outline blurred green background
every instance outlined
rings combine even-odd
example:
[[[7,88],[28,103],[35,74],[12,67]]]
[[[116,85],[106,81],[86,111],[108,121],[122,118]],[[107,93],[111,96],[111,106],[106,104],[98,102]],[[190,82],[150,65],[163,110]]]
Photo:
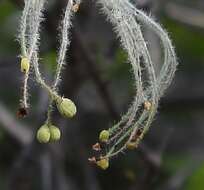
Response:
[[[0,7],[0,153],[0,190],[69,190],[100,190],[104,189],[109,190],[115,189],[120,190],[204,190],[204,184],[204,86],[204,0],[132,0],[138,7],[149,13],[167,29],[173,41],[178,55],[179,65],[174,81],[161,101],[159,111],[151,129],[138,150],[126,153],[111,161],[111,167],[106,171],[101,171],[88,163],[87,159],[92,155],[91,146],[96,141],[99,131],[111,125],[114,121],[118,120],[120,115],[126,111],[134,95],[133,81],[126,53],[120,47],[112,28],[93,1],[89,0],[84,0],[74,20],[72,32],[72,42],[67,58],[68,66],[64,69],[61,90],[62,94],[73,99],[76,103],[78,108],[77,117],[71,121],[62,119],[55,111],[54,120],[63,132],[61,141],[55,144],[47,145],[38,144],[35,139],[35,132],[44,121],[48,99],[47,94],[38,86],[34,80],[30,80],[30,115],[24,120],[16,118],[22,83],[22,75],[19,68],[19,59],[20,49],[17,40],[20,16],[23,8],[23,0],[0,0]],[[49,0],[46,6],[45,17],[41,31],[41,44],[40,48],[42,61],[41,69],[47,82],[51,82],[56,66],[56,50],[59,46],[58,42],[59,24],[66,2],[65,0]],[[143,30],[153,59],[158,66],[162,63],[162,51],[158,40],[148,29]]]

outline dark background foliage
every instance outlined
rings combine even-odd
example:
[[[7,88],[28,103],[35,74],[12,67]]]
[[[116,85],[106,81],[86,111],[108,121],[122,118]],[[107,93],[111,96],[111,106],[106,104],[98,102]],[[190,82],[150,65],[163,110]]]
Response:
[[[63,120],[56,111],[53,119],[63,132],[61,141],[55,144],[47,145],[42,145],[36,142],[34,134],[39,127],[43,123],[48,102],[47,94],[38,86],[34,80],[30,80],[30,115],[24,120],[16,119],[16,110],[18,109],[22,76],[19,67],[19,46],[15,39],[19,23],[19,19],[24,3],[20,0],[0,0],[0,7],[0,153],[0,190],[69,190],[100,190],[104,189],[131,190],[135,189],[142,190],[204,190],[204,154],[203,150],[204,142],[204,86],[204,2],[200,0],[141,0],[135,1],[139,7],[152,14],[169,32],[177,51],[180,64],[173,83],[160,104],[159,111],[150,131],[140,146],[138,150],[126,153],[111,161],[111,167],[106,171],[102,171],[88,163],[87,159],[93,154],[91,147],[96,141],[100,130],[106,128],[119,119],[120,115],[126,111],[134,95],[134,89],[132,85],[132,76],[125,52],[121,48],[112,30],[111,25],[107,23],[95,3],[90,0],[84,0],[79,12],[74,20],[71,39],[72,41],[67,60],[68,64],[63,73],[63,81],[61,87],[61,93],[67,97],[71,97],[76,103],[78,108],[78,115],[72,120]],[[55,67],[56,53],[58,46],[58,23],[61,18],[66,1],[62,0],[49,0],[42,29],[41,50],[42,63],[41,68],[47,81],[51,82]],[[150,31],[144,30],[153,58],[158,66],[162,63],[162,56],[158,41]]]

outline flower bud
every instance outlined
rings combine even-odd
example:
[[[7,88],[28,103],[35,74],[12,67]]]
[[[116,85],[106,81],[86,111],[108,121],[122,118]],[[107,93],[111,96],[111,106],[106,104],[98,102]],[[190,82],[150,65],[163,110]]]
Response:
[[[96,164],[96,158],[94,157],[90,157],[92,158],[88,158],[88,160],[91,164],[92,163]]]
[[[30,64],[28,58],[27,57],[23,57],[21,60],[21,72],[26,73],[28,73],[30,68]]]
[[[93,150],[97,151],[101,151],[101,147],[99,143],[97,143],[93,145],[92,148]]]
[[[104,170],[106,170],[109,166],[109,160],[107,158],[103,158],[105,159],[102,159],[96,162],[97,166]]]
[[[52,141],[52,142],[60,140],[61,134],[61,133],[60,129],[53,125],[52,125],[49,127],[50,131],[50,141]]]
[[[110,139],[109,138],[110,135],[108,130],[103,130],[100,132],[99,139],[101,142],[106,142]]]
[[[152,106],[151,102],[147,101],[146,102],[145,100],[144,105],[145,110],[150,111]]]
[[[126,145],[127,149],[132,150],[136,149],[137,147],[137,143],[135,142],[128,142]]]
[[[60,98],[56,99],[56,104],[59,111],[62,115],[66,117],[71,118],[76,114],[77,110],[75,105],[70,99],[66,98]]]
[[[77,12],[78,12],[80,6],[77,2],[74,6],[73,4],[72,11],[76,13]]]
[[[41,143],[48,143],[50,139],[50,132],[49,128],[46,124],[42,126],[37,132],[37,140]]]
[[[18,109],[17,114],[18,119],[19,118],[23,118],[27,116],[28,114],[28,109],[23,106],[22,106]]]

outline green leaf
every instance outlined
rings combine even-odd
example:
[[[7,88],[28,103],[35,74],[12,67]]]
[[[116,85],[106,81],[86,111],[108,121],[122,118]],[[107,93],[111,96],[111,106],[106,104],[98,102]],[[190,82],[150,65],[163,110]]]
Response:
[[[186,187],[185,190],[203,190],[204,188],[204,162],[189,178],[186,183]]]
[[[0,3],[0,20],[1,24],[10,14],[11,16],[11,14],[15,9],[14,5],[9,1],[4,1]]]

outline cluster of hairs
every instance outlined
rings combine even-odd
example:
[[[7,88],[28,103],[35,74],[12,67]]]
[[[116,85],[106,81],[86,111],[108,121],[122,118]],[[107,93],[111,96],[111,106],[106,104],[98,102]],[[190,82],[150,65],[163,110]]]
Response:
[[[109,166],[109,160],[113,157],[123,152],[127,149],[136,149],[148,130],[152,122],[157,111],[159,101],[164,92],[171,82],[177,67],[177,60],[174,49],[166,31],[157,23],[153,19],[137,8],[127,0],[98,0],[97,2],[108,19],[114,26],[115,32],[120,40],[121,45],[128,54],[128,58],[133,70],[135,85],[135,97],[128,111],[122,116],[120,121],[112,126],[111,128],[102,130],[99,135],[99,142],[93,145],[93,149],[98,153],[94,156],[88,160],[96,164],[101,168],[106,170]],[[73,102],[69,99],[61,97],[58,93],[58,88],[62,68],[65,63],[67,49],[70,43],[69,38],[69,30],[71,26],[71,20],[73,13],[78,11],[80,1],[68,0],[66,9],[62,23],[61,32],[61,43],[58,55],[56,72],[54,81],[52,86],[47,85],[41,75],[39,68],[38,48],[39,40],[39,30],[42,19],[43,10],[45,5],[45,0],[25,0],[25,6],[22,17],[19,39],[21,46],[21,69],[24,74],[23,97],[21,101],[21,105],[20,114],[23,114],[28,107],[28,96],[27,87],[30,70],[28,64],[32,65],[36,80],[48,93],[50,97],[50,103],[48,108],[47,119],[45,123],[38,131],[37,135],[39,142],[47,142],[59,139],[60,133],[54,125],[52,125],[51,116],[53,103],[55,102],[60,113],[68,117],[74,116],[76,112],[76,108]],[[157,35],[161,42],[163,52],[163,64],[158,72],[155,71],[155,66],[153,62],[146,42],[143,35],[142,29],[143,25]]]
[[[20,28],[19,40],[21,48],[21,70],[24,74],[23,87],[22,99],[20,101],[20,108],[18,111],[18,116],[25,117],[29,108],[28,97],[28,83],[29,77],[31,72],[33,72],[36,80],[39,85],[48,92],[50,99],[47,114],[47,118],[44,124],[40,128],[37,132],[37,138],[39,142],[44,143],[60,140],[61,133],[59,128],[52,124],[52,117],[51,119],[53,103],[55,103],[59,111],[62,115],[66,117],[71,118],[76,114],[76,107],[74,103],[69,99],[63,97],[58,94],[58,87],[61,80],[61,74],[63,66],[65,65],[66,59],[67,50],[70,44],[69,38],[69,31],[71,27],[71,21],[73,14],[77,12],[80,4],[80,0],[69,0],[67,4],[61,26],[61,38],[59,50],[56,62],[57,62],[57,66],[53,82],[51,86],[46,83],[41,74],[39,65],[40,59],[39,59],[40,27],[41,23],[43,20],[43,13],[46,4],[46,0],[25,0],[25,4],[21,19]]]

